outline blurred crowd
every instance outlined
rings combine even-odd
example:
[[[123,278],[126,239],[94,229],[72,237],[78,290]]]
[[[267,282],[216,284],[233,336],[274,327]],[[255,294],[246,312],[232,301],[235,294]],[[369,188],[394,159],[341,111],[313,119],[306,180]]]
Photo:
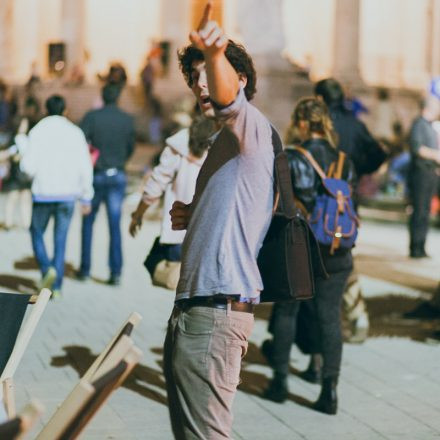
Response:
[[[225,38],[220,29],[206,18],[192,35],[193,44],[178,53],[182,72],[198,103],[175,113],[166,126],[162,105],[155,93],[154,83],[162,68],[160,47],[152,47],[140,76],[149,117],[149,142],[163,145],[152,172],[143,180],[142,193],[127,232],[136,237],[148,207],[163,199],[161,231],[144,261],[153,283],[177,291],[176,305],[169,322],[164,367],[172,414],[182,395],[192,395],[195,387],[210,383],[192,363],[201,349],[192,342],[192,333],[179,332],[179,326],[191,325],[204,336],[227,331],[239,350],[231,355],[235,368],[224,367],[235,381],[227,391],[215,383],[208,393],[215,393],[217,408],[228,418],[239,375],[241,358],[246,352],[254,305],[258,303],[262,283],[255,249],[260,249],[274,210],[273,192],[274,170],[273,151],[267,149],[270,138],[274,147],[278,135],[267,119],[249,103],[255,92],[255,70],[245,48]],[[350,328],[348,341],[363,342],[368,336],[369,317],[352,254],[359,224],[359,205],[363,199],[381,193],[407,200],[412,209],[409,216],[409,258],[427,258],[426,247],[433,198],[438,196],[440,161],[440,99],[432,93],[420,100],[419,113],[405,130],[390,91],[379,87],[374,103],[368,106],[333,77],[313,83],[313,96],[303,97],[292,107],[292,113],[284,139],[287,168],[298,211],[312,230],[326,277],[313,274],[315,297],[307,302],[287,301],[275,303],[268,329],[272,336],[260,348],[274,374],[262,397],[281,403],[287,399],[290,350],[294,341],[311,358],[307,369],[299,374],[305,381],[321,384],[321,393],[312,408],[329,415],[337,412],[336,392],[342,359],[341,309]],[[33,252],[41,273],[38,288],[50,288],[54,299],[62,295],[67,237],[76,202],[80,204],[82,217],[80,258],[75,276],[83,282],[93,275],[93,228],[100,206],[105,205],[108,223],[108,285],[119,286],[124,267],[121,224],[122,208],[127,186],[126,166],[136,147],[135,117],[117,106],[128,77],[123,64],[113,63],[105,74],[98,75],[101,85],[99,98],[76,125],[66,117],[66,98],[56,93],[41,104],[34,93],[41,79],[33,73],[26,85],[22,109],[9,86],[0,81],[0,177],[3,191],[7,192],[4,227],[7,231],[16,224],[30,230]],[[221,328],[205,329],[213,322],[190,314],[192,308],[204,307],[205,316],[216,308],[215,325],[223,318]],[[43,238],[50,223],[54,230],[53,251],[49,252]],[[215,50],[228,62],[211,64],[214,74],[206,67]],[[332,212],[335,228],[331,232],[326,209]],[[208,39],[200,29],[205,25],[214,36]],[[186,406],[201,406],[195,395]],[[295,268],[311,265],[309,260],[296,262]],[[225,346],[212,348],[225,357]],[[17,222],[14,215],[17,203],[21,209]],[[230,311],[243,312],[232,318]]]
[[[410,256],[417,258],[426,256],[425,244],[429,222],[432,216],[440,218],[439,194],[440,190],[437,153],[420,157],[419,150],[421,136],[428,135],[429,141],[423,140],[422,144],[430,143],[429,148],[435,151],[440,143],[440,116],[437,97],[432,93],[429,98],[420,98],[420,113],[409,127],[405,127],[399,108],[392,91],[382,87],[377,88],[373,98],[370,93],[367,105],[363,101],[366,95],[356,96],[351,85],[334,82],[335,86],[324,99],[330,110],[341,148],[347,152],[357,166],[356,200],[358,204],[369,200],[394,201],[409,206],[410,220]],[[47,114],[38,96],[38,90],[41,80],[34,65],[30,76],[24,87],[24,96],[19,100],[15,90],[0,79],[0,189],[7,194],[2,224],[4,230],[16,227],[28,228],[31,224],[32,200],[31,191],[32,179],[20,165],[23,152],[18,148],[17,135],[27,135]],[[143,92],[148,124],[147,143],[166,146],[165,139],[176,133],[183,127],[189,127],[197,109],[191,101],[183,101],[174,106],[172,112],[164,112],[163,105],[155,92],[155,82],[164,72],[162,48],[154,43],[147,56],[139,77]],[[106,73],[96,75],[103,90],[109,87],[117,91],[118,98],[127,83],[127,74],[123,64],[116,62],[110,65]],[[78,73],[73,80],[70,75],[65,85],[79,86],[84,82],[84,75]],[[92,105],[95,110],[107,108],[102,92]],[[426,120],[430,126],[423,127],[431,132],[425,134],[419,123]],[[92,157],[97,153],[96,147],[92,146],[88,136]],[[361,164],[366,154],[370,155],[368,164]],[[157,155],[152,165],[159,164],[161,155]],[[371,145],[362,152],[362,144]],[[375,149],[365,153],[372,145],[377,145]],[[84,130],[84,120],[79,124]],[[430,177],[427,184],[427,173]],[[359,121],[353,125],[352,121]]]

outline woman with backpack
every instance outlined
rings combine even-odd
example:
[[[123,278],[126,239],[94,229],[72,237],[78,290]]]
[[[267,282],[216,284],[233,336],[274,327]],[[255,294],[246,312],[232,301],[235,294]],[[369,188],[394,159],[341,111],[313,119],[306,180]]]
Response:
[[[312,227],[316,219],[311,218],[311,214],[317,217],[316,205],[327,193],[323,182],[328,177],[339,178],[338,183],[347,188],[354,180],[355,176],[353,164],[341,153],[336,150],[332,123],[325,103],[315,98],[304,98],[299,102],[294,110],[286,139],[288,157],[294,193],[297,203],[311,223]],[[335,231],[330,244],[321,239],[320,231],[315,230],[324,264],[329,275],[327,279],[315,279],[315,296],[308,308],[312,313],[316,329],[311,328],[312,342],[311,353],[315,354],[312,359],[319,360],[319,352],[322,356],[322,388],[318,400],[313,404],[313,408],[326,414],[337,414],[337,401],[336,390],[342,357],[341,302],[345,285],[352,269],[351,247],[354,236],[351,241],[344,240],[345,235]],[[295,302],[276,303],[273,308],[269,329],[273,335],[273,339],[264,343],[262,350],[274,372],[274,376],[264,394],[265,398],[278,402],[284,402],[288,396],[287,379],[291,346],[295,339],[298,311],[301,303]],[[342,205],[350,200],[350,196],[338,198],[337,203]],[[358,221],[347,205],[351,220]],[[307,376],[307,371],[302,374],[304,379],[311,381]],[[353,229],[357,229],[357,225],[353,224]]]

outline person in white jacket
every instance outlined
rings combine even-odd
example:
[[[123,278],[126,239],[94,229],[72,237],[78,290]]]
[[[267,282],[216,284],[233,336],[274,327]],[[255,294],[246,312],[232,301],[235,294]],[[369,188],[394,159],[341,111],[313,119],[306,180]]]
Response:
[[[16,141],[22,155],[20,166],[22,171],[26,173],[33,179],[31,189],[33,202],[32,207],[32,216],[30,230],[34,254],[42,274],[41,287],[53,288],[53,297],[59,296],[64,274],[64,266],[65,250],[68,231],[74,209],[75,200],[80,199],[83,215],[88,214],[90,210],[90,203],[93,196],[93,170],[87,142],[81,129],[64,117],[65,105],[64,99],[58,95],[52,95],[46,102],[48,116],[44,118],[30,131],[28,136],[23,135],[17,136]],[[48,256],[43,237],[50,218],[54,218],[54,249],[52,260]]]
[[[180,250],[185,235],[185,231],[172,230],[171,220],[169,212],[174,202],[178,200],[187,203],[191,202],[194,194],[197,177],[201,166],[205,160],[209,144],[216,127],[213,121],[200,116],[194,119],[190,128],[182,129],[172,136],[166,139],[166,146],[161,154],[159,163],[153,170],[144,187],[142,197],[136,209],[132,214],[132,219],[129,229],[130,234],[135,237],[142,224],[143,216],[148,207],[164,196],[163,212],[160,236],[158,240],[163,255],[167,256],[170,261],[180,261]]]

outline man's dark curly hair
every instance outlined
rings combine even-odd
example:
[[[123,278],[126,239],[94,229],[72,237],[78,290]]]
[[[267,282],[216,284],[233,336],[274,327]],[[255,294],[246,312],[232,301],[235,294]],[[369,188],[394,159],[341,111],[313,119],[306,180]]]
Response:
[[[251,100],[256,92],[256,73],[252,59],[243,46],[231,40],[229,40],[225,53],[226,57],[237,73],[245,75],[247,79],[247,83],[244,90],[247,99]],[[192,87],[192,66],[194,61],[203,61],[204,59],[203,53],[191,44],[178,52],[178,56],[180,68],[189,87]]]

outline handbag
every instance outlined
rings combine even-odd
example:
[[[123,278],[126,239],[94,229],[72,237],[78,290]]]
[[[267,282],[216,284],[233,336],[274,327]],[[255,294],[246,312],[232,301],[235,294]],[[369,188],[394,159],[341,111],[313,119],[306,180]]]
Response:
[[[153,275],[152,280],[153,285],[164,287],[171,290],[176,290],[178,282],[180,277],[180,273],[181,263],[165,260],[161,260],[157,265]]]
[[[283,149],[281,139],[272,126],[272,142],[275,156],[274,161],[275,204],[273,217],[259,253],[257,261],[263,283],[263,290],[260,297],[260,302],[273,302],[311,299],[314,295],[314,278],[318,276],[328,277],[321,256],[318,243],[307,221],[295,201],[287,156]]]
[[[153,285],[164,287],[168,289],[176,290],[180,275],[181,245],[169,245],[160,243],[160,237],[156,237],[155,241],[144,262],[144,264],[151,277]]]

